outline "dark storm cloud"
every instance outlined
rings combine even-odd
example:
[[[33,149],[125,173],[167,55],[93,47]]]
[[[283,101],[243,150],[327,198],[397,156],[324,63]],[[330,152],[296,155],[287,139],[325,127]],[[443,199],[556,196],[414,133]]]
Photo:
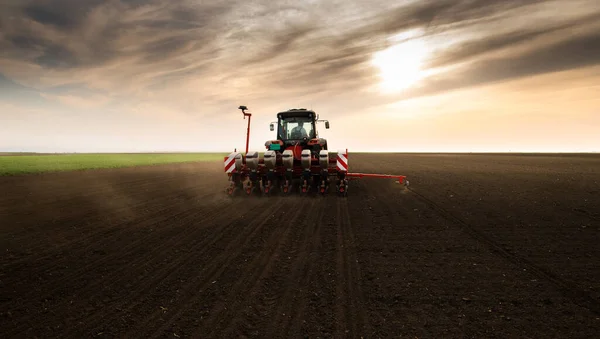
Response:
[[[319,62],[307,64],[303,64],[302,67],[291,67],[277,72],[280,76],[276,78],[271,78],[271,84],[277,87],[298,87],[312,89],[314,92],[332,90],[337,85],[341,86],[346,90],[356,88],[357,84],[361,86],[365,85],[364,80],[370,76],[370,71],[356,66],[366,61],[362,55],[346,57],[326,62]]]
[[[49,25],[64,30],[74,29],[82,25],[88,12],[105,1],[101,0],[50,0],[30,1],[24,0],[23,3],[22,15],[43,25]]]
[[[23,10],[24,14],[29,18],[42,24],[46,24],[54,26],[65,29],[68,28],[72,28],[76,25],[76,21],[71,17],[65,13],[56,12],[42,8],[32,7],[28,7]]]
[[[426,29],[429,34],[439,30],[467,23],[472,24],[478,21],[484,21],[495,15],[500,15],[505,12],[527,6],[541,1],[539,0],[472,0],[468,1],[452,0],[434,0],[430,1],[419,1],[410,5],[393,8],[379,15],[368,18],[357,18],[356,22],[358,25],[335,43],[340,46],[348,45],[358,40],[371,40],[375,37],[385,37],[408,29],[421,27]]]
[[[61,68],[95,66],[134,54],[146,62],[153,62],[166,59],[192,46],[195,42],[206,43],[215,37],[216,21],[232,8],[232,2],[205,4],[198,6],[191,2],[141,1],[101,1],[60,0],[56,1],[25,1],[20,5],[14,1],[0,17],[0,28],[5,28],[0,45],[3,49],[2,56],[14,56],[23,57],[36,54],[29,59],[35,63],[46,68]],[[120,43],[118,38],[130,37],[130,43]],[[42,26],[41,32],[34,25]]]
[[[525,32],[521,31],[517,31],[505,34],[492,36],[477,40],[472,40],[458,45],[440,53],[440,55],[432,57],[430,62],[427,65],[428,68],[440,67],[461,62],[465,60],[477,57],[483,54],[491,52],[532,40],[545,34],[549,34],[552,30],[539,29]]]
[[[260,62],[265,62],[290,52],[293,52],[294,45],[304,37],[317,29],[315,27],[307,26],[302,27],[289,27],[282,32],[277,32],[273,33],[273,36],[269,37],[270,42],[266,44],[269,45],[256,56],[250,59],[247,63],[247,65]]]
[[[44,40],[30,35],[11,35],[6,40],[19,49],[28,50],[34,49],[46,42]]]
[[[558,24],[530,29],[525,31],[521,30],[497,35],[493,34],[481,39],[468,41],[460,44],[442,52],[438,55],[434,56],[426,67],[437,67],[444,66],[456,63],[511,46],[534,40],[536,38],[584,25],[600,21],[600,13],[592,13],[592,14],[572,22]]]
[[[468,73],[472,83],[477,83],[501,80],[523,76],[534,75],[600,64],[600,32],[596,31],[588,35],[572,37],[554,45],[543,47],[522,55],[505,58],[497,58],[475,63],[472,68]]]
[[[439,92],[447,91],[524,77],[567,70],[600,64],[600,33],[596,31],[585,35],[571,37],[560,42],[547,46],[538,48],[523,54],[507,57],[499,57],[487,59],[473,63],[465,70],[430,79],[422,88],[414,90],[406,94],[407,97],[425,96]]]
[[[145,44],[140,50],[144,56],[144,61],[150,62],[150,63],[171,58],[187,48],[190,47],[191,43],[190,39],[187,37],[169,37],[156,41]]]
[[[77,67],[79,62],[75,54],[66,48],[60,45],[56,44],[49,44],[44,46],[42,55],[33,60],[39,65],[48,68],[66,68]]]

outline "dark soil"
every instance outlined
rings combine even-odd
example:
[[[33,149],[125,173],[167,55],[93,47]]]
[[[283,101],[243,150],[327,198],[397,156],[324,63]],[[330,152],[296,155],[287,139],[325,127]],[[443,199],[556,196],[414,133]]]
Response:
[[[595,337],[600,331],[600,156],[448,155],[349,155],[350,171],[408,175],[411,185],[409,190],[388,179],[363,179],[352,181],[348,197],[225,197],[226,180],[221,163],[183,164],[0,177],[0,327],[4,337],[80,338],[85,337],[264,337],[412,337],[502,337],[539,338]]]

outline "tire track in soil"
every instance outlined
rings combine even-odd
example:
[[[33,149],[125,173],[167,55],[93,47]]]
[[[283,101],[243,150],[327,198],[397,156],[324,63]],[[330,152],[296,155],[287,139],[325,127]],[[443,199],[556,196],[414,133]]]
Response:
[[[261,252],[247,267],[248,267],[242,276],[231,289],[228,299],[234,300],[231,305],[221,305],[221,307],[211,311],[211,316],[206,321],[206,328],[211,329],[206,336],[213,337],[224,335],[227,337],[235,337],[226,333],[236,329],[235,324],[240,322],[244,318],[242,306],[247,302],[247,298],[256,294],[268,274],[272,273],[274,264],[277,258],[281,257],[282,248],[287,242],[291,233],[296,230],[305,226],[306,219],[297,222],[299,218],[305,215],[309,217],[312,216],[317,206],[317,202],[311,199],[313,201],[303,201],[301,206],[297,206],[299,213],[293,216],[290,221],[286,223],[282,223],[284,226],[272,233]],[[198,336],[203,334],[203,332],[196,333],[192,336]],[[285,297],[279,300],[285,302]],[[272,323],[279,323],[276,319]],[[304,212],[307,208],[308,203],[308,211]],[[256,267],[262,268],[255,270]]]
[[[96,266],[113,260],[118,257],[127,257],[137,250],[140,243],[156,238],[164,238],[165,233],[176,230],[172,228],[166,228],[163,233],[153,232],[146,236],[137,240],[124,248],[124,251],[116,252],[112,254],[91,262],[73,273],[67,275],[56,281],[52,281],[52,285],[56,286],[49,291],[44,293],[47,299],[53,299],[52,296],[57,295],[59,291],[72,287],[65,283],[72,281],[77,281],[79,276],[84,275],[90,271],[94,271]],[[147,257],[141,256],[136,260],[128,263],[130,265],[123,265],[121,269],[88,285],[82,290],[76,290],[78,294],[86,295],[84,292],[97,290],[103,283],[111,278],[118,277],[119,273],[128,272],[140,262],[145,262]],[[166,215],[166,219],[155,220],[148,226],[152,226],[167,220],[182,216],[181,221],[177,222],[185,224],[196,216],[195,211],[189,210],[173,215]],[[36,316],[36,314],[30,314],[21,320],[22,325],[11,331],[7,336],[15,335],[22,332]],[[166,241],[154,249],[153,253],[157,255],[153,257],[160,259],[162,254],[162,249],[175,246],[172,242]],[[88,319],[95,319],[103,316],[103,309],[100,309]],[[53,308],[63,306],[70,301],[63,298],[62,302],[51,306]],[[31,300],[38,292],[34,290],[24,298]],[[173,241],[180,242],[186,239],[178,233],[179,237],[173,238]],[[123,231],[113,235],[113,237],[120,236],[127,231],[127,227]],[[203,228],[193,228],[199,233]],[[218,214],[214,209],[212,215]],[[147,292],[143,288],[142,293]]]
[[[250,311],[246,308],[240,310],[240,314],[232,323],[229,327],[228,332],[223,334],[223,336],[230,337],[236,336],[240,337],[255,336],[258,334],[257,327],[267,327],[274,322],[267,324],[263,323],[265,319],[270,319],[270,314],[280,298],[286,279],[282,279],[286,274],[289,267],[290,258],[296,255],[298,248],[294,246],[297,242],[299,236],[297,231],[301,229],[302,225],[292,225],[292,234],[288,238],[280,253],[276,259],[270,274],[262,279],[258,288],[253,289],[252,293],[246,299],[244,305],[249,305]]]
[[[273,212],[270,208],[265,208],[257,216],[252,217],[253,221],[246,225],[227,245],[223,250],[217,252],[216,257],[209,261],[205,269],[199,272],[196,278],[201,280],[199,282],[193,280],[180,289],[187,292],[187,297],[183,303],[178,306],[178,310],[163,318],[163,311],[159,310],[155,311],[138,326],[124,336],[157,337],[163,335],[169,327],[172,327],[176,321],[181,319],[185,312],[192,310],[199,310],[200,307],[196,308],[192,307],[205,295],[202,292],[210,288],[213,281],[218,281],[219,276],[230,266],[232,262],[242,254],[244,248],[250,244],[267,223],[275,218]],[[279,210],[284,211],[295,208],[293,202],[285,201],[282,205],[278,206]],[[159,328],[153,329],[151,324],[158,323],[159,319],[163,321]],[[294,214],[293,219],[295,219],[299,216],[301,211],[297,210]],[[200,316],[198,311],[194,316]],[[266,218],[271,214],[273,218]]]
[[[323,199],[319,199],[316,203],[319,207],[315,214],[315,217],[308,220],[308,225],[304,224],[301,226],[306,229],[300,242],[296,242],[297,245],[301,246],[299,250],[295,250],[300,254],[291,266],[291,273],[284,275],[285,279],[282,285],[284,289],[283,293],[278,293],[281,297],[275,312],[274,317],[270,322],[277,325],[270,327],[271,331],[267,332],[266,337],[273,338],[289,337],[298,334],[302,323],[307,304],[307,298],[306,294],[310,280],[314,272],[314,266],[315,262],[310,257],[318,248],[321,241],[320,235],[321,229],[321,225],[328,196]],[[300,293],[300,295],[295,296],[296,293]]]
[[[205,222],[211,225],[224,225],[207,238],[196,243],[187,252],[187,254],[175,253],[176,259],[159,269],[152,272],[150,280],[142,280],[141,283],[133,288],[136,292],[128,296],[128,299],[119,302],[114,305],[106,305],[91,316],[84,319],[91,324],[101,324],[92,329],[84,330],[86,332],[103,332],[105,328],[109,328],[109,325],[136,309],[147,300],[141,298],[159,286],[171,277],[176,276],[178,272],[189,269],[193,261],[200,257],[208,257],[213,249],[211,246],[219,241],[231,231],[235,230],[238,225],[236,224],[237,220],[231,220],[231,217],[219,209],[213,209],[210,214],[199,221],[194,221],[193,224]],[[205,232],[206,228],[189,225],[187,230],[193,230],[190,232],[179,233],[175,243],[165,243],[159,248],[154,248],[152,252],[155,254],[152,259],[158,263],[166,261],[162,248],[174,248],[194,237]],[[121,311],[107,317],[105,313],[107,307]],[[146,262],[147,257],[140,257],[137,262]],[[80,337],[83,333],[77,333],[74,338]],[[260,216],[266,216],[267,212],[264,210]],[[236,208],[233,206],[228,206],[228,208]],[[247,207],[248,203],[242,203]]]
[[[538,265],[523,257],[511,253],[507,251],[499,244],[491,238],[478,230],[472,225],[451,213],[441,206],[425,196],[411,188],[408,188],[414,195],[451,223],[459,225],[469,236],[489,247],[493,253],[505,260],[519,267],[524,268],[533,275],[541,279],[547,280],[557,287],[563,294],[570,299],[577,305],[587,309],[597,315],[600,315],[600,302],[592,297],[590,293],[580,289],[577,285],[562,278],[548,270]]]
[[[306,219],[299,224],[290,224],[293,234],[282,248],[268,277],[258,281],[244,302],[244,306],[228,327],[227,331],[223,333],[223,337],[245,337],[258,335],[259,331],[266,331],[266,338],[279,338],[284,336],[281,332],[287,331],[291,323],[301,322],[306,303],[302,295],[299,297],[300,304],[295,303],[294,293],[304,293],[303,288],[307,287],[310,276],[313,271],[313,262],[308,258],[313,252],[319,241],[320,222],[325,208],[324,200],[317,198],[312,203]],[[270,315],[266,317],[262,315],[266,313]],[[268,318],[268,323],[263,322]],[[248,308],[253,308],[249,312]]]
[[[366,305],[361,287],[361,276],[360,269],[357,257],[354,232],[350,217],[347,198],[340,198],[336,203],[337,235],[337,239],[336,246],[337,250],[336,263],[337,273],[335,315],[336,320],[335,337],[363,337],[364,334],[371,333],[368,319],[368,315],[365,311]]]

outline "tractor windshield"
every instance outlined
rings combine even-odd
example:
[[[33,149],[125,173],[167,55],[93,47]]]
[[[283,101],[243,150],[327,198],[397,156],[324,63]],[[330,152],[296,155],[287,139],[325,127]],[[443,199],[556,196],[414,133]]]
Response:
[[[278,135],[280,140],[301,140],[305,138],[311,139],[315,137],[315,132],[313,126],[313,120],[309,117],[288,117],[280,119]]]

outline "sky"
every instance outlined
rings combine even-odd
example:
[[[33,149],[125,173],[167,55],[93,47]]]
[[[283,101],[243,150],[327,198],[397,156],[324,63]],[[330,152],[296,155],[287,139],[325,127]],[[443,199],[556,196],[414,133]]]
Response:
[[[271,0],[0,0],[0,152],[21,151],[48,152],[96,152],[229,151],[245,149],[246,121],[237,107],[245,104],[252,114],[251,150],[263,151],[265,141],[276,137],[268,128],[278,112],[293,108],[311,108],[330,123],[330,130],[319,124],[319,136],[328,139],[329,149],[366,152],[600,152],[600,0],[541,1],[537,0],[437,0],[433,1],[333,0],[283,1]]]

